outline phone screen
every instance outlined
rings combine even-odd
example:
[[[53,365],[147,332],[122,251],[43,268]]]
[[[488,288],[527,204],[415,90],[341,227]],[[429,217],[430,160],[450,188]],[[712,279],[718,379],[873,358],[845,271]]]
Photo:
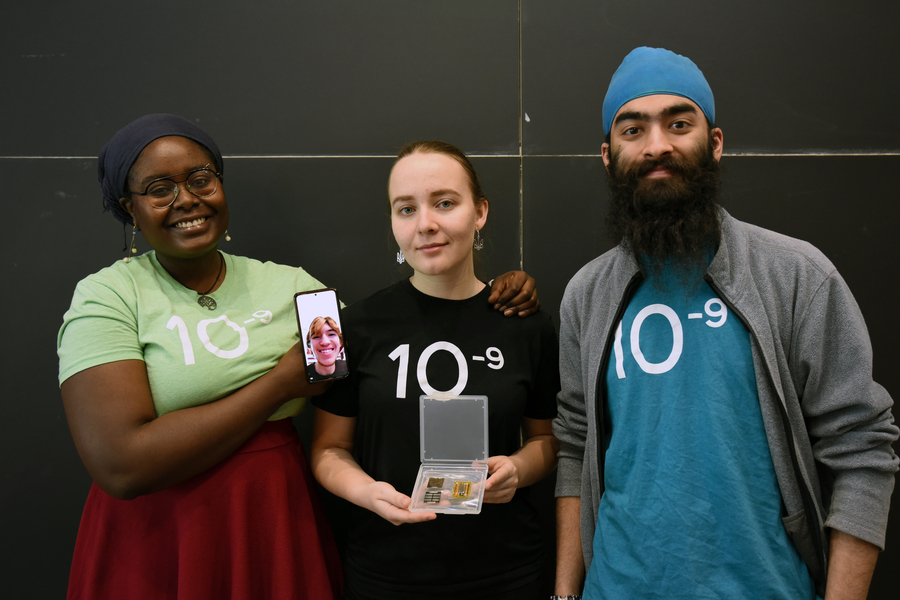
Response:
[[[348,376],[347,358],[340,321],[340,307],[336,290],[331,288],[297,293],[294,297],[301,339],[304,343],[306,362],[306,377],[308,382],[315,382],[342,378]]]

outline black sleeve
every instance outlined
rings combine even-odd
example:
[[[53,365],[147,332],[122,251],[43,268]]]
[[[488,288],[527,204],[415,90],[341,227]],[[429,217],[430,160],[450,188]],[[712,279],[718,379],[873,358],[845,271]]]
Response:
[[[532,360],[534,376],[534,381],[526,405],[524,416],[533,419],[553,419],[557,413],[556,397],[560,389],[560,380],[558,366],[558,356],[559,348],[555,329],[548,314],[539,313],[529,318],[540,318],[541,322],[539,328],[538,343],[532,347]]]
[[[310,402],[316,407],[325,411],[339,416],[348,417],[357,417],[359,412],[358,395],[353,371],[351,370],[350,376],[346,378],[335,381],[328,391],[321,395],[310,398]]]

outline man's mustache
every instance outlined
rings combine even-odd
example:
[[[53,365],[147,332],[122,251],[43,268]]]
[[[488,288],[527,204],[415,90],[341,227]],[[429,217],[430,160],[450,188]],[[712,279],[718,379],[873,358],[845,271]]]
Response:
[[[646,159],[634,165],[626,171],[626,176],[634,180],[639,179],[648,173],[660,168],[664,169],[673,174],[684,176],[688,174],[690,170],[685,161],[682,161],[674,157],[665,157],[661,159]]]

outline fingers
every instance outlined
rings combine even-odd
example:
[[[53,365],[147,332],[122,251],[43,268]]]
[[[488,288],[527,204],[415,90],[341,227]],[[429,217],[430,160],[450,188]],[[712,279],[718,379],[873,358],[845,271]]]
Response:
[[[532,298],[525,302],[516,306],[515,308],[519,317],[526,317],[531,315],[538,311],[540,307],[540,302],[537,296],[536,289],[532,297]],[[505,312],[505,316],[511,316]],[[509,313],[513,315],[517,313]]]
[[[487,503],[505,503],[510,501],[514,495],[518,485],[518,477],[516,465],[508,456],[495,456],[488,459],[488,468],[489,476],[484,485],[484,494],[483,501]]]
[[[483,503],[494,504],[501,504],[510,502],[514,496],[516,491],[516,487],[507,488],[503,488],[489,491],[485,490],[483,498]]]
[[[411,523],[416,523],[434,520],[437,515],[432,512],[411,512],[407,510],[392,509],[386,514],[381,516],[396,526]]]
[[[380,515],[393,524],[398,526],[403,524],[423,522],[433,520],[438,516],[432,512],[411,512],[407,510],[391,509],[389,515]]]
[[[540,305],[536,289],[536,281],[524,271],[513,271],[504,274],[494,280],[491,294],[488,301],[493,304],[495,309],[500,310],[507,316],[517,315],[527,316],[537,311]]]
[[[504,480],[508,478],[514,469],[514,466],[507,456],[499,455],[489,457],[487,463],[489,476],[485,482],[485,490],[491,489]]]
[[[512,481],[513,487],[517,479],[515,467],[511,462],[507,460],[499,464],[495,471],[492,471],[489,466],[489,476],[484,485],[486,493],[499,487],[505,487]]]
[[[522,313],[524,311],[530,311],[528,315],[535,311],[538,304],[537,296],[530,294],[526,296],[526,292],[521,292],[513,298],[503,303],[498,302],[499,307],[496,309],[502,311],[505,316],[511,316]]]
[[[431,512],[411,512],[407,509],[412,500],[406,495],[396,491],[391,485],[384,482],[375,482],[372,486],[372,511],[395,525],[422,522],[435,519],[437,514]]]
[[[530,296],[534,286],[534,280],[523,271],[511,271],[499,276],[493,281],[491,295],[488,300],[495,303],[509,306],[509,303],[518,296],[522,295],[518,303],[522,302]]]
[[[499,309],[501,305],[500,299],[507,288],[505,276],[500,276],[491,281],[491,293],[488,299],[488,304],[493,304],[495,309]]]
[[[305,349],[302,342],[298,342],[284,354],[272,371],[273,377],[277,377],[280,382],[279,387],[287,391],[290,397],[307,397],[322,394],[329,388],[332,382],[328,381],[311,384],[306,379]]]

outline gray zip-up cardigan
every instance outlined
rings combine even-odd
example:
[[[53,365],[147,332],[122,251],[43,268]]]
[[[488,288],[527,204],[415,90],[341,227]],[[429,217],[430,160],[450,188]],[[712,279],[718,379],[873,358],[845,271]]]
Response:
[[[721,208],[722,240],[704,278],[750,332],[760,408],[786,515],[782,523],[815,581],[818,594],[824,595],[827,561],[826,527],[841,530],[882,548],[898,460],[890,445],[899,436],[891,414],[892,400],[886,390],[872,380],[872,353],[868,333],[860,311],[844,280],[824,255],[810,244],[738,221]],[[605,378],[615,327],[643,276],[631,252],[620,245],[584,266],[567,285],[560,312],[560,371],[562,388],[552,429],[561,443],[555,496],[581,496],[581,535],[585,568],[590,565],[597,512],[603,489]]]

